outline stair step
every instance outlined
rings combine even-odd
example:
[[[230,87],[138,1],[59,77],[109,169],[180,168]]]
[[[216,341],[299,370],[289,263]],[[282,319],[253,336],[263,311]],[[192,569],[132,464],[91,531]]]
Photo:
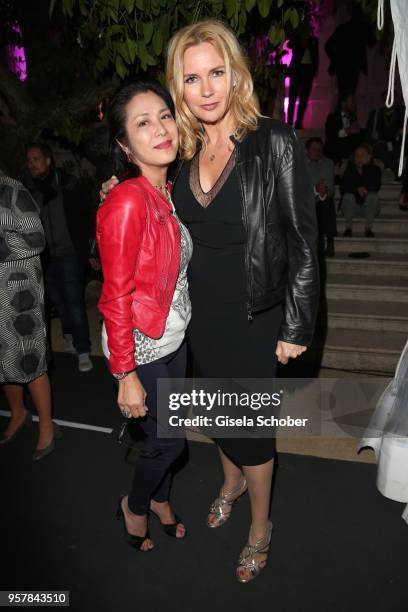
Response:
[[[375,334],[370,330],[360,330],[332,329],[328,331],[323,353],[322,367],[350,370],[356,370],[370,372],[378,372],[390,374],[394,373],[398,360],[407,339],[405,332],[387,332],[387,334]]]
[[[375,220],[373,228],[376,236],[382,237],[386,237],[388,236],[398,238],[403,237],[408,238],[408,215],[404,224],[400,217],[392,217],[388,218],[382,215]],[[364,235],[365,225],[364,219],[355,219],[353,222],[353,233],[358,235],[359,234]],[[337,230],[340,237],[345,228],[345,221],[343,217],[337,217]]]
[[[408,304],[408,283],[406,277],[396,276],[379,276],[365,277],[363,280],[359,275],[347,274],[331,274],[326,285],[326,296],[328,300],[340,300],[377,301],[390,302],[404,304]]]
[[[345,329],[381,331],[387,331],[404,332],[408,335],[408,308],[407,304],[396,302],[333,300],[328,300],[327,304],[328,316],[328,325],[330,329]]]
[[[398,234],[393,234],[385,235],[377,231],[377,227],[375,227],[375,238],[367,238],[363,236],[341,237],[336,238],[335,245],[336,253],[348,253],[358,251],[364,251],[375,254],[379,253],[398,254],[408,254],[408,239],[399,237]]]
[[[362,276],[365,278],[373,276],[396,276],[408,278],[408,258],[404,254],[382,253],[373,253],[370,257],[359,259],[350,258],[344,253],[338,253],[335,258],[330,258],[326,260],[327,269],[329,274],[329,279],[331,282],[331,274],[348,274]],[[355,248],[356,251],[362,250],[366,252],[367,248]]]
[[[403,222],[401,223],[408,222],[408,211],[402,211],[399,207],[397,202],[385,202],[384,206],[381,207],[380,215],[376,219],[374,222],[375,223],[380,220],[389,219],[397,220]],[[337,211],[337,203],[336,208],[337,220],[344,220],[344,217],[341,211]],[[353,224],[364,220],[363,217],[354,217]]]

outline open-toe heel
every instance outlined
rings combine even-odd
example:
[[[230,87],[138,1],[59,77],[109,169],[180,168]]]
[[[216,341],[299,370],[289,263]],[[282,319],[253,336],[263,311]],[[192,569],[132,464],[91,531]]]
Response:
[[[270,545],[272,530],[273,526],[270,520],[266,535],[259,539],[253,544],[248,541],[244,549],[245,552],[240,554],[236,570],[236,576],[239,582],[244,583],[249,582],[258,576],[267,564],[268,556]],[[242,568],[246,570],[247,575],[242,577],[241,573]],[[261,558],[256,558],[256,554],[261,555]]]
[[[161,527],[166,535],[173,537],[177,539],[183,539],[187,535],[187,531],[184,525],[182,518],[175,513],[174,512],[175,521],[172,523],[162,523],[162,522],[158,514],[150,506],[150,512],[159,520]],[[181,523],[184,528],[185,532],[183,536],[179,537],[177,535],[177,528]]]
[[[246,479],[243,479],[239,485],[230,491],[225,492],[221,488],[220,496],[215,499],[211,505],[209,510],[209,514],[207,518],[207,526],[211,528],[215,528],[224,524],[230,517],[233,505],[238,501],[247,490],[247,484]],[[228,498],[238,492],[239,493],[235,499],[230,500]],[[230,509],[225,512],[225,505]]]
[[[126,525],[125,518],[125,514],[122,507],[122,501],[125,496],[120,496],[116,513],[116,519],[118,520],[122,519],[123,524],[128,543],[133,548],[142,552],[148,552],[153,549],[143,550],[141,547],[146,540],[151,538],[149,529],[148,528],[144,536],[138,536],[130,534],[127,530]]]
[[[186,528],[183,536],[178,538],[177,533],[177,527],[181,524],[185,525],[184,524],[181,518],[176,513],[175,516],[175,521],[174,523],[166,524],[161,523],[163,531],[169,536],[171,537],[175,537],[177,539],[183,539],[187,534]]]

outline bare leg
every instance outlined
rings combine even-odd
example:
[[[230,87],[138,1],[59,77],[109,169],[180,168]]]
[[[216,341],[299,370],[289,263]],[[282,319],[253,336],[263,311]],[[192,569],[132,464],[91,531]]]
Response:
[[[221,491],[221,495],[224,495],[228,501],[232,501],[238,497],[243,491],[238,487],[243,480],[242,469],[237,466],[227,457],[219,446],[218,447],[224,474],[224,482]],[[209,525],[217,523],[217,517],[213,515],[209,515],[208,521]],[[227,515],[232,510],[228,504],[222,504],[222,509]],[[235,492],[230,495],[227,494],[228,491]]]
[[[226,454],[222,451],[221,447],[218,447],[220,457],[223,469],[224,475],[224,484],[223,486],[224,490],[230,490],[237,487],[242,480],[242,471],[240,467],[239,467],[228,458]]]
[[[2,386],[11,412],[11,417],[3,434],[7,437],[12,437],[26,417],[27,410],[24,404],[24,400],[23,385],[13,384],[6,384]]]
[[[273,459],[263,464],[254,466],[243,466],[243,471],[248,484],[248,490],[250,499],[252,522],[249,541],[250,544],[254,544],[258,540],[265,537],[268,531],[269,523],[269,511],[272,479],[274,463]],[[239,567],[239,576],[250,580],[251,576],[250,571],[246,568]],[[266,553],[256,553],[255,558],[261,562],[267,558]],[[241,551],[245,555],[247,552],[246,547]]]
[[[45,373],[28,384],[29,391],[38,414],[39,420],[39,435],[36,450],[42,449],[51,444],[54,434],[54,429],[51,417],[51,393],[49,379],[47,373]]]
[[[252,525],[252,536],[257,539],[264,535],[268,527],[272,477],[273,473],[274,461],[273,459],[263,464],[254,466],[243,466],[243,470],[248,484],[248,491],[251,505]]]
[[[137,515],[131,512],[128,506],[128,496],[126,496],[121,500],[121,505],[125,518],[126,528],[129,534],[142,537],[144,536],[147,530],[147,515]],[[140,548],[144,551],[151,550],[154,546],[154,542],[150,539],[146,539]]]

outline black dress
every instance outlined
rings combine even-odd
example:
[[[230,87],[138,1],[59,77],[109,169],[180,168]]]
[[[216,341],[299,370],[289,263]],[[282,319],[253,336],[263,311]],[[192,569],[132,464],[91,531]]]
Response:
[[[242,219],[241,195],[238,176],[234,164],[235,158],[233,153],[216,184],[208,193],[203,192],[199,181],[198,155],[190,162],[184,162],[174,186],[174,201],[178,214],[189,229],[193,242],[193,252],[188,271],[188,276],[192,310],[192,317],[187,334],[193,357],[195,375],[207,378],[275,378],[276,360],[275,351],[282,314],[281,305],[253,314],[252,321],[248,320],[245,263],[245,230]],[[217,442],[225,453],[238,465],[258,465],[270,460],[275,455],[275,440],[271,438],[217,438]]]

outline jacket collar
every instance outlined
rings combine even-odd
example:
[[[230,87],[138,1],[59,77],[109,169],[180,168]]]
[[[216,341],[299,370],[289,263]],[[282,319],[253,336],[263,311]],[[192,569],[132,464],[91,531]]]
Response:
[[[168,200],[154,185],[152,185],[148,179],[142,175],[137,176],[139,177],[133,179],[135,182],[140,183],[143,188],[151,194],[154,198],[162,201],[166,206],[166,207],[171,208],[170,202]],[[166,186],[170,193],[172,189],[172,183],[169,181],[167,181]]]

